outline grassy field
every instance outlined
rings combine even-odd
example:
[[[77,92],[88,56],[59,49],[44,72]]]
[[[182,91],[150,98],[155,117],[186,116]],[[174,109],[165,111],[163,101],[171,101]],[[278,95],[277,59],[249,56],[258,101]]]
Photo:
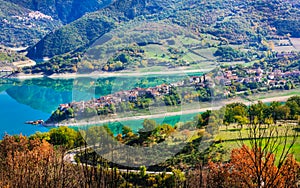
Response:
[[[300,38],[289,38],[289,41],[288,39],[280,40],[272,40],[272,41],[275,45],[274,49],[272,50],[279,53],[284,52],[300,51]]]
[[[240,127],[236,125],[232,125],[226,128],[225,126],[220,127],[219,133],[215,136],[215,141],[219,142],[215,145],[215,149],[218,151],[215,150],[211,153],[216,156],[215,157],[216,160],[221,160],[228,161],[230,158],[231,151],[234,149],[239,148],[244,144],[250,147],[249,131],[250,130],[245,127],[241,130]],[[296,142],[295,142],[290,153],[294,154],[295,157],[297,161],[300,161],[300,138],[297,132],[296,125],[288,124],[286,124],[282,126],[277,125],[273,125],[278,131],[278,135],[284,135],[284,134],[288,127],[288,134],[287,143],[288,147],[292,142],[294,134],[298,135]],[[277,156],[276,157],[278,161],[279,155],[283,149],[283,145],[279,145],[278,150]],[[266,132],[266,137],[272,128],[266,128],[264,125],[263,128]],[[274,141],[274,138],[270,139]]]
[[[217,144],[216,147],[220,148],[225,151],[223,154],[218,156],[220,158],[225,161],[229,161],[231,152],[233,149],[240,148],[244,142],[245,145],[250,146],[250,140],[244,140],[242,144],[242,142],[238,141],[228,141]],[[291,152],[294,156],[296,160],[300,162],[300,138],[298,137],[295,143],[292,148]],[[281,153],[283,149],[283,146],[279,146],[278,149],[278,153]],[[287,140],[287,143],[291,143],[293,138],[289,137]],[[276,156],[277,160],[278,160],[279,155]]]
[[[204,57],[208,59],[209,60],[216,60],[216,58],[213,54],[216,52],[217,48],[206,48],[204,49],[199,49],[193,50],[196,52],[200,54]]]
[[[296,49],[292,46],[276,46],[275,48],[274,46],[274,51],[279,53],[284,52],[289,52],[298,50]]]
[[[158,45],[148,45],[144,47],[143,47],[145,51],[146,57],[149,58],[155,58],[163,60],[169,60],[168,56],[165,57],[167,58],[162,58],[163,54],[167,54],[167,49],[162,46]]]
[[[248,97],[251,100],[260,100],[268,98],[279,97],[288,96],[299,95],[300,93],[300,88],[295,88],[297,89],[289,90],[281,90],[271,91],[266,93],[260,94],[255,94]]]
[[[219,133],[215,138],[216,141],[227,141],[234,140],[242,138],[248,138],[249,133],[249,129],[245,126],[241,129],[241,127],[237,125],[232,125],[228,127],[225,126],[221,126],[219,130]],[[294,134],[294,132],[291,127],[281,126],[276,126],[277,131],[278,131],[280,136],[283,136],[286,130],[286,128],[290,128],[292,129],[288,131],[289,136],[293,136]],[[265,135],[268,136],[271,130],[271,129],[266,126],[262,126],[261,129],[263,130],[264,128],[265,132]]]
[[[203,57],[194,53],[190,53],[188,49],[183,46],[186,45],[199,45],[200,41],[199,41],[195,39],[183,36],[179,36],[178,38],[174,39],[175,43],[174,45],[169,45],[176,49],[180,51],[184,51],[184,53],[181,59],[193,63],[197,61],[204,61],[208,59],[208,58]],[[163,45],[149,44],[151,45],[144,46],[143,49],[145,50],[145,54],[147,59],[155,59],[155,60],[168,62],[173,61],[171,58],[170,54],[168,51],[168,47]],[[209,56],[213,56],[212,52]]]
[[[229,66],[232,65],[245,65],[246,64],[245,61],[234,61],[230,62],[220,62],[221,65]]]
[[[206,59],[205,58],[190,52],[189,52],[187,53],[183,56],[183,59],[189,62],[202,61],[208,60]]]
[[[295,48],[298,50],[300,50],[300,38],[290,38],[290,40],[294,47]]]
[[[177,37],[177,43],[180,43],[184,45],[197,44],[201,44],[201,41],[194,38],[184,36],[181,36]]]

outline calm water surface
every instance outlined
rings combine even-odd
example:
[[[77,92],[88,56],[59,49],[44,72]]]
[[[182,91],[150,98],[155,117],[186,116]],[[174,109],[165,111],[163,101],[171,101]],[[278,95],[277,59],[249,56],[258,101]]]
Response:
[[[18,102],[9,96],[6,92],[2,92],[1,94],[0,92],[0,105],[1,103],[0,112],[0,129],[1,137],[7,133],[8,134],[17,134],[30,135],[38,131],[44,132],[48,130],[48,129],[42,126],[33,126],[24,124],[25,121],[39,119],[47,119],[49,116],[49,114],[33,108],[29,106]]]

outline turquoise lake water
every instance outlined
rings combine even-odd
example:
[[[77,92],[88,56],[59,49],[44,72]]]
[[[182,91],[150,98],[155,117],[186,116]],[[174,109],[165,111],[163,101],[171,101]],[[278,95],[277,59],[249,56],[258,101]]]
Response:
[[[87,100],[122,90],[127,90],[136,87],[153,87],[160,84],[175,82],[183,79],[187,76],[161,76],[134,77],[102,78],[95,79],[91,78],[65,79],[52,79],[46,78],[23,80],[0,80],[0,138],[7,134],[13,135],[16,134],[30,135],[38,131],[44,132],[50,130],[42,126],[36,126],[24,124],[27,121],[37,120],[40,119],[47,120],[51,114],[60,104],[75,101]],[[142,127],[143,120],[135,120],[131,121],[110,123],[109,125],[115,134],[119,133],[121,131],[122,125],[127,125],[136,131]],[[166,123],[174,125],[179,121],[190,121],[196,114],[189,114],[187,115],[160,118],[154,119],[159,123]]]
[[[35,133],[36,131],[40,131],[43,132],[48,130],[48,129],[42,126],[33,126],[24,124],[25,121],[37,119],[47,119],[49,116],[49,114],[32,108],[29,106],[22,104],[19,103],[9,96],[6,92],[2,92],[1,94],[0,92],[0,105],[1,103],[0,111],[1,117],[0,122],[0,129],[1,137],[5,135],[6,133],[9,134],[18,134],[22,133],[24,135],[29,135]]]

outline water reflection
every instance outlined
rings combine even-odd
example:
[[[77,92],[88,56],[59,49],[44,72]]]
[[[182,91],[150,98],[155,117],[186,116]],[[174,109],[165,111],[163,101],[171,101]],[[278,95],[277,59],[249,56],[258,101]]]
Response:
[[[123,90],[128,90],[137,87],[153,87],[161,84],[175,82],[184,79],[184,76],[164,76],[160,75],[160,76],[127,77],[90,78],[88,77],[72,79],[57,79],[43,78],[23,80],[3,80],[0,83],[0,92],[6,91],[8,95],[18,102],[30,106],[31,108],[39,110],[43,112],[50,113],[56,109],[59,104],[75,101],[90,100],[91,98],[95,98]]]

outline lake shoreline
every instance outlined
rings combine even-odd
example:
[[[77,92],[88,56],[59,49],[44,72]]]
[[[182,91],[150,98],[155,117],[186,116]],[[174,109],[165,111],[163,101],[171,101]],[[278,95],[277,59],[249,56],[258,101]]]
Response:
[[[212,70],[212,69],[191,70],[179,69],[175,69],[177,70],[150,72],[131,72],[127,71],[121,72],[102,72],[104,71],[97,72],[93,72],[89,74],[69,73],[64,73],[48,75],[40,74],[26,74],[22,73],[12,74],[9,78],[24,80],[36,78],[42,78],[63,79],[72,79],[84,77],[96,78],[115,77],[131,77],[146,76],[165,75],[184,74],[188,75],[190,73],[198,73],[196,74],[202,73],[206,73]]]
[[[281,96],[265,98],[265,99],[249,101],[241,98],[230,99],[225,101],[218,101],[218,104],[222,104],[223,105],[214,106],[212,102],[212,107],[188,110],[176,112],[170,112],[163,114],[146,115],[142,116],[136,116],[120,118],[111,119],[96,121],[86,122],[82,122],[78,123],[74,122],[59,124],[60,123],[54,124],[43,124],[43,126],[48,127],[58,127],[62,126],[73,127],[88,126],[93,125],[97,125],[114,122],[126,121],[135,120],[150,119],[166,117],[169,117],[181,115],[194,114],[208,111],[209,110],[218,110],[222,108],[224,106],[228,104],[239,102],[246,104],[244,105],[249,105],[260,101],[264,103],[267,103],[275,101],[280,102],[285,102],[291,97],[296,95],[290,95],[288,96]]]

